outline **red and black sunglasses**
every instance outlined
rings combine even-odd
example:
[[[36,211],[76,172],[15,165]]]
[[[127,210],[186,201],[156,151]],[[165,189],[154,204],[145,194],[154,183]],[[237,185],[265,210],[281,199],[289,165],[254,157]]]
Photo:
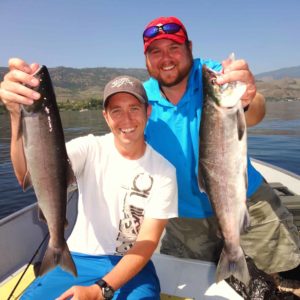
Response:
[[[146,38],[152,38],[158,35],[160,31],[162,31],[167,34],[174,34],[180,31],[180,29],[182,29],[185,35],[187,40],[188,40],[188,36],[186,31],[182,25],[175,23],[165,23],[167,24],[153,26],[149,27],[144,31],[143,36],[144,40]]]

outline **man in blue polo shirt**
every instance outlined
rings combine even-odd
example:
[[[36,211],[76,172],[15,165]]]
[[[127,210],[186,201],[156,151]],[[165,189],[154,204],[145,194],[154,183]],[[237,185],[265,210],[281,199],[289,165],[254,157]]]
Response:
[[[180,20],[174,17],[161,17],[152,21],[146,26],[143,36],[147,69],[151,77],[144,85],[152,108],[152,112],[146,128],[146,140],[176,167],[179,193],[179,217],[169,221],[162,243],[161,252],[179,257],[184,257],[214,261],[218,260],[222,246],[222,240],[216,235],[217,223],[208,198],[205,193],[200,192],[197,179],[198,167],[199,129],[200,125],[203,95],[202,86],[202,65],[205,64],[212,69],[223,72],[222,78],[218,78],[218,84],[239,80],[247,84],[247,89],[241,100],[245,111],[247,126],[252,126],[260,122],[265,114],[265,98],[256,91],[255,80],[245,61],[239,60],[233,62],[228,60],[221,64],[213,60],[193,59],[192,50],[192,44],[188,37],[186,29]],[[274,274],[292,269],[298,266],[300,261],[299,236],[290,214],[270,187],[248,159],[248,205],[251,222],[250,230],[241,236],[241,244],[246,254],[253,258],[259,268],[270,274]]]

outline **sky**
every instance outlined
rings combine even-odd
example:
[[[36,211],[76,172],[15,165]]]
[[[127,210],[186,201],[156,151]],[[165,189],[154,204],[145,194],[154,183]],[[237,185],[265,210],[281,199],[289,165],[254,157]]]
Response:
[[[142,33],[146,25],[153,19],[160,16],[175,16],[181,19],[184,24],[193,43],[193,57],[211,58],[222,62],[233,51],[237,58],[242,58],[246,60],[254,74],[300,65],[300,0],[160,0],[0,0],[0,66],[7,66],[9,57],[21,57],[29,63],[36,62],[51,67],[62,66],[78,68],[91,67],[135,68],[145,68],[145,61],[143,52]]]

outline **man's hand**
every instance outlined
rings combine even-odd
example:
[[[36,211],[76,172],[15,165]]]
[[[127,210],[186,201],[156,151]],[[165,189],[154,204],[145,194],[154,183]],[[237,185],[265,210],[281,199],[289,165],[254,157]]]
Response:
[[[0,98],[6,107],[12,114],[16,113],[19,114],[20,109],[19,105],[21,104],[28,105],[32,104],[34,100],[38,100],[40,98],[40,94],[34,91],[30,87],[35,87],[39,85],[38,79],[34,78],[32,74],[40,67],[36,63],[29,65],[24,61],[20,59],[16,58],[9,59],[9,72],[5,75],[3,80],[0,85]],[[30,86],[26,87],[25,85]]]
[[[249,68],[248,63],[244,60],[234,60],[230,58],[222,62],[223,70],[223,75],[217,77],[217,84],[224,84],[230,82],[238,81],[242,82],[246,84],[246,90],[244,94],[241,99],[244,107],[249,106],[256,95],[256,88],[255,79]]]
[[[243,107],[247,107],[247,111],[245,112],[246,122],[248,127],[253,126],[261,122],[265,115],[266,110],[265,105],[265,98],[261,94],[257,92],[255,81],[255,79],[246,61],[244,60],[234,60],[234,55],[231,55],[228,59],[222,62],[223,70],[222,75],[217,77],[217,84],[223,84],[231,82],[238,81],[242,82],[246,84],[246,90],[241,99]]]
[[[102,300],[104,299],[100,288],[98,285],[94,284],[95,285],[87,286],[88,287],[82,286],[74,286],[65,292],[60,296],[55,300],[65,300],[69,299],[74,300]]]

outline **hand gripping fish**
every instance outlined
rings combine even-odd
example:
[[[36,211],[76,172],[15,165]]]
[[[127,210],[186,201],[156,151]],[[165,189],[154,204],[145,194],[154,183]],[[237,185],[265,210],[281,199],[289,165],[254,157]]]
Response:
[[[240,232],[245,229],[249,224],[249,217],[246,205],[247,177],[247,164],[246,125],[244,113],[240,98],[244,94],[246,87],[243,83],[235,82],[219,86],[215,81],[218,74],[208,68],[204,65],[202,69],[204,96],[200,129],[200,141],[198,175],[198,181],[201,190],[206,192],[214,209],[219,226],[221,234],[224,240],[224,245],[217,268],[216,275],[216,283],[232,275],[247,285],[248,285],[250,278],[244,254],[240,244]]]
[[[64,229],[67,223],[66,218],[67,188],[75,179],[67,154],[65,144],[63,130],[55,95],[50,76],[46,67],[43,66],[33,75],[40,80],[40,85],[34,89],[41,94],[40,99],[36,101],[31,105],[21,105],[21,130],[27,167],[28,170],[23,182],[23,190],[32,185],[36,195],[40,212],[40,219],[44,220],[48,226],[50,236],[48,245],[40,269],[39,275],[43,275],[51,269],[58,265],[75,276],[77,276],[77,271],[64,237]]]

